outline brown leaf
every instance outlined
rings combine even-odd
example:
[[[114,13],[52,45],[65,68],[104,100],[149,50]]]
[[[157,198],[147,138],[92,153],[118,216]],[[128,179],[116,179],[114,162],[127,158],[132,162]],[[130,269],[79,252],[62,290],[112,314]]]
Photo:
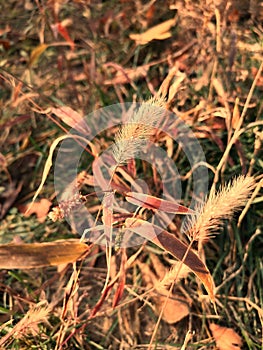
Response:
[[[57,116],[59,118],[66,124],[83,134],[85,135],[89,135],[90,133],[90,129],[87,124],[84,118],[77,112],[70,107],[66,106],[62,106],[58,108],[51,108],[51,112]]]
[[[154,3],[149,7],[149,9],[147,11],[145,16],[147,20],[147,22],[151,21],[153,19],[156,9],[156,7]]]
[[[139,34],[130,34],[130,38],[136,42],[136,45],[144,45],[148,43],[153,40],[164,40],[171,37],[171,35],[170,28],[174,26],[176,21],[175,19],[171,19],[164,22],[149,29],[143,33]]]
[[[187,301],[180,296],[173,294],[170,298],[169,296],[167,301],[167,296],[161,295],[157,296],[159,297],[154,298],[156,304],[157,310],[157,315],[159,315],[163,307],[163,304],[166,303],[166,304],[163,311],[162,318],[165,321],[170,324],[172,324],[178,322],[184,318],[185,317],[189,315],[189,306],[187,303]]]
[[[209,326],[211,331],[216,342],[216,344],[219,350],[241,350],[242,343],[242,339],[241,338],[234,330],[230,328],[222,327],[213,323]]]
[[[3,131],[4,129],[5,128],[10,128],[14,126],[15,125],[20,124],[20,125],[25,121],[31,118],[31,116],[29,115],[22,115],[18,117],[13,117],[12,120],[8,120],[8,121],[4,123],[0,123],[0,126]],[[16,140],[17,142],[17,138],[16,136]]]
[[[258,79],[256,85],[257,86],[262,88],[263,84],[263,74],[261,74],[261,75]],[[253,77],[255,78],[257,74],[258,70],[256,67],[251,67],[251,72]]]
[[[221,80],[217,78],[214,78],[212,81],[214,87],[219,97],[223,99],[225,101],[227,97],[223,84]]]
[[[126,221],[126,227],[130,230],[138,234],[148,240],[154,243],[161,248],[166,250],[176,258],[181,261],[191,269],[200,279],[204,285],[209,295],[210,298],[213,303],[215,298],[214,293],[214,284],[213,279],[209,271],[206,266],[194,251],[185,244],[170,233],[164,230],[159,227],[148,222],[143,220],[128,218]]]
[[[11,244],[0,245],[0,268],[5,269],[24,269],[37,268],[49,266],[54,266],[73,262],[80,259],[90,248],[85,244],[76,239],[70,239],[66,240],[42,243],[18,244],[9,243]]]
[[[125,266],[127,262],[127,255],[125,250],[122,250],[122,258],[121,262],[119,279],[117,289],[114,295],[112,305],[113,308],[117,306],[119,302],[122,297],[124,291],[126,280],[126,271]]]
[[[128,192],[126,193],[125,194],[126,200],[131,203],[145,208],[152,209],[157,209],[168,213],[183,214],[187,214],[192,215],[196,213],[192,210],[175,202],[173,202],[155,197],[147,194],[134,192]]]
[[[162,319],[168,323],[171,324],[178,322],[189,314],[189,305],[186,299],[179,295],[169,293],[165,288],[159,289],[160,285],[156,275],[152,272],[148,264],[139,262],[137,262],[142,274],[143,279],[149,289],[155,287],[157,291],[152,293],[152,298],[156,308],[155,311],[157,315],[160,315],[160,312],[162,312]],[[163,310],[164,304],[165,306]]]
[[[42,223],[44,222],[46,218],[49,211],[50,207],[52,204],[48,199],[43,198],[38,202],[31,203],[24,206],[20,206],[19,208],[22,213],[24,213],[25,217],[28,217],[33,214],[36,214],[38,221]]]

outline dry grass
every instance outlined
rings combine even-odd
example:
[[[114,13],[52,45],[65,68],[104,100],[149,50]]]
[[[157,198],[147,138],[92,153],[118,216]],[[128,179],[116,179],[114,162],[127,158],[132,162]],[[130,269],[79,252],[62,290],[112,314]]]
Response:
[[[62,106],[74,109],[76,118],[102,107],[118,102],[147,101],[120,130],[113,128],[101,133],[87,151],[80,167],[86,174],[76,186],[80,187],[89,210],[101,220],[105,214],[93,190],[92,166],[99,152],[112,146],[117,168],[111,180],[123,202],[135,178],[144,179],[152,196],[160,197],[162,193],[162,180],[153,164],[132,160],[148,138],[164,150],[180,171],[183,194],[183,205],[188,206],[193,195],[193,172],[183,151],[172,139],[176,139],[177,120],[169,126],[170,135],[154,130],[161,115],[157,114],[145,119],[148,109],[155,105],[168,108],[190,127],[201,145],[206,156],[206,163],[197,166],[207,166],[211,191],[207,201],[200,209],[201,215],[189,222],[189,236],[180,232],[182,217],[178,214],[171,223],[165,213],[160,213],[160,222],[169,223],[168,230],[183,242],[199,252],[215,280],[217,314],[204,292],[202,283],[166,252],[148,242],[126,250],[122,248],[110,257],[110,281],[102,293],[107,273],[106,255],[103,247],[91,245],[86,258],[76,263],[28,270],[0,270],[0,299],[1,347],[9,349],[217,349],[209,327],[214,323],[234,329],[241,337],[244,349],[261,349],[263,340],[262,181],[262,24],[262,2],[249,0],[241,3],[234,1],[176,1],[174,5],[167,1],[161,5],[157,2],[101,2],[69,1],[17,2],[12,0],[2,4],[3,19],[0,28],[0,219],[0,243],[45,242],[79,237],[75,228],[62,221],[40,223],[35,216],[25,217],[20,206],[31,201],[41,181],[43,171],[52,143],[67,133],[71,125],[51,111]],[[145,45],[137,45],[132,37],[172,18],[173,25]],[[52,175],[50,171],[40,195],[56,204]],[[123,229],[128,216],[107,207],[108,220]],[[166,182],[174,192],[179,176],[162,164],[167,175]],[[142,220],[149,218],[158,209],[139,208],[134,215]],[[173,314],[179,315],[180,306],[185,316],[173,323]],[[136,190],[144,190],[144,185],[137,181]],[[89,128],[96,126],[96,120],[89,120]],[[220,233],[208,240],[211,234]],[[165,304],[172,313],[165,311]]]

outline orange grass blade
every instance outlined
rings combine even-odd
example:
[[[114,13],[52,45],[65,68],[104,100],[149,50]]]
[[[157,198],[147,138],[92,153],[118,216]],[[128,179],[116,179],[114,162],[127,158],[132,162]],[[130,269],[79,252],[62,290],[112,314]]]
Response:
[[[26,269],[60,265],[74,262],[82,258],[84,254],[89,251],[90,247],[76,239],[69,240],[64,240],[44,243],[18,244],[8,244],[0,245],[0,268],[5,269]]]
[[[117,289],[115,293],[113,298],[112,307],[115,308],[118,304],[122,297],[124,291],[126,280],[126,269],[125,267],[127,263],[127,255],[125,250],[123,248],[122,251],[122,256],[120,268],[119,279]]]
[[[114,282],[106,287],[102,293],[102,294],[99,300],[91,311],[91,312],[88,318],[89,319],[93,318],[95,316],[102,306],[107,297],[109,293],[112,289],[114,285]]]
[[[190,209],[175,202],[172,202],[167,200],[161,199],[157,197],[142,193],[130,192],[126,193],[125,194],[126,200],[131,203],[145,208],[152,209],[157,209],[168,213],[183,214],[190,215],[194,215],[195,213],[194,211]]]
[[[192,249],[173,235],[157,226],[143,220],[136,220],[130,218],[126,220],[126,227],[130,230],[138,234],[148,240],[154,243],[161,248],[167,251],[184,264],[188,266],[196,275],[200,279],[204,285],[206,289],[211,300],[214,302],[215,297],[214,294],[214,284],[213,279],[209,271],[204,263]]]

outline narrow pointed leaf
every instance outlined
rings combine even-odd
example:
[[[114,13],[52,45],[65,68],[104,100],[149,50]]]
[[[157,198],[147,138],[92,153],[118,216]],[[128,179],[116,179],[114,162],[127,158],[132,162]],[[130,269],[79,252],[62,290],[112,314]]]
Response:
[[[93,318],[101,308],[110,291],[111,291],[114,285],[114,283],[108,285],[104,290],[101,295],[100,299],[99,300],[91,311],[91,312],[88,318],[89,319]]]
[[[210,299],[214,302],[214,284],[213,279],[209,271],[204,263],[192,249],[173,235],[157,226],[143,220],[136,220],[130,218],[126,220],[126,227],[130,230],[150,241],[154,243],[161,248],[167,251],[171,254],[176,258],[189,267],[203,283],[209,295]]]
[[[115,308],[118,304],[122,297],[124,291],[126,280],[126,271],[125,266],[127,262],[127,255],[125,250],[122,250],[122,259],[120,267],[120,274],[118,282],[117,290],[116,291],[113,298],[112,307]]]
[[[71,38],[65,25],[67,23],[58,22],[57,25],[57,30],[61,35],[68,43],[70,46],[72,51],[73,51],[75,47],[75,43],[74,42]]]
[[[130,34],[130,38],[135,41],[137,45],[144,45],[148,43],[153,40],[164,40],[172,36],[170,29],[175,25],[176,21],[175,19],[169,19],[155,26],[150,28],[146,31],[140,34]]]
[[[186,207],[175,202],[172,202],[167,200],[161,199],[157,197],[142,193],[130,192],[126,193],[125,194],[126,200],[131,203],[145,208],[152,209],[156,209],[169,213],[192,215],[196,213],[195,212],[189,208]]]
[[[38,60],[39,58],[42,54],[48,47],[48,45],[44,44],[42,44],[38,46],[31,52],[29,63],[29,65],[30,67],[34,65]]]

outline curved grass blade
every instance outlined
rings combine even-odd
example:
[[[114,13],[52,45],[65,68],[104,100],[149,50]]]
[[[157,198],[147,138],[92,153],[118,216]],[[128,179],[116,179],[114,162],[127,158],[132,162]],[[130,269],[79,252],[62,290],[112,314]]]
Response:
[[[204,285],[212,302],[214,302],[215,298],[214,291],[214,282],[212,277],[209,271],[204,263],[192,249],[173,235],[157,226],[143,220],[137,220],[129,218],[126,221],[126,226],[129,230],[138,234],[148,240],[154,243],[161,248],[165,250],[190,268],[202,282]]]

